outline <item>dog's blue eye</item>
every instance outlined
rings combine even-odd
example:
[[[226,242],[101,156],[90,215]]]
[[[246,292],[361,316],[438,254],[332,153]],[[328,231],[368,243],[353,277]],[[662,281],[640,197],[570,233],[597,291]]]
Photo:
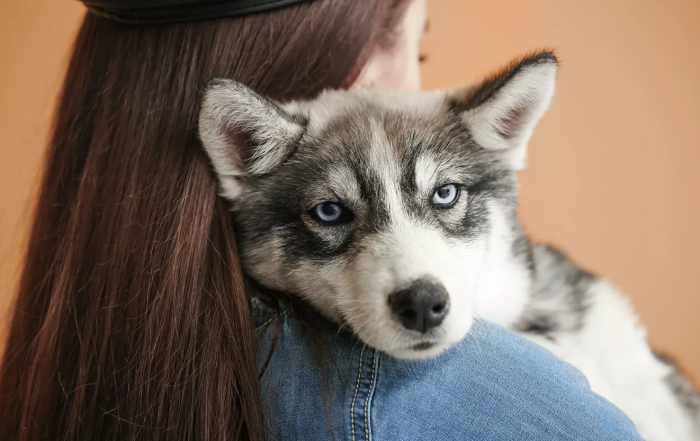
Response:
[[[433,195],[432,200],[433,204],[437,206],[449,206],[453,204],[456,200],[458,196],[458,189],[456,185],[452,184],[448,184],[438,188]]]
[[[344,216],[346,210],[340,204],[333,202],[324,202],[315,206],[313,212],[318,219],[323,222],[328,223],[335,223],[341,221]]]

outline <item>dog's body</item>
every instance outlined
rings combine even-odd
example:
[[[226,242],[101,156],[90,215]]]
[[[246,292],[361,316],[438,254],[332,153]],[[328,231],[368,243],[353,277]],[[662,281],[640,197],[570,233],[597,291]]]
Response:
[[[517,323],[507,325],[553,352],[561,359],[574,365],[586,375],[594,391],[605,397],[627,413],[635,423],[640,434],[647,440],[700,440],[700,401],[692,386],[672,365],[653,353],[646,340],[646,330],[637,323],[637,317],[626,298],[607,282],[575,267],[565,256],[550,247],[533,245],[533,268],[534,279],[528,303]]]
[[[351,329],[366,343],[399,358],[417,358],[435,355],[464,337],[476,316],[507,326],[544,346],[585,373],[593,389],[617,405],[630,416],[643,436],[652,441],[700,439],[700,401],[688,382],[667,362],[653,353],[629,303],[606,282],[574,266],[558,251],[530,243],[516,216],[517,185],[515,171],[523,166],[528,139],[553,94],[557,63],[552,54],[544,53],[521,60],[479,85],[446,92],[325,92],[313,100],[278,104],[233,81],[216,80],[207,91],[200,120],[200,135],[220,180],[223,196],[232,202],[242,260],[247,273],[266,286],[299,295],[327,317]]]

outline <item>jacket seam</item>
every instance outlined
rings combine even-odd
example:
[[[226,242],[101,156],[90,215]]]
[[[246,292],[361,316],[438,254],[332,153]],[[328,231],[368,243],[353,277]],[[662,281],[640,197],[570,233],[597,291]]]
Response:
[[[263,330],[277,317],[278,317],[277,315],[273,315],[272,317],[265,322],[259,326],[255,328],[255,332],[257,333]],[[289,308],[285,310],[279,315],[280,319],[281,318],[285,316],[290,312],[291,308]]]
[[[367,346],[363,346],[360,353],[359,361],[358,374],[357,378],[356,387],[351,405],[350,414],[351,412],[351,425],[352,441],[356,441],[355,433],[355,429],[354,410],[357,397],[360,385],[362,373],[362,364],[364,351]]]
[[[365,433],[367,441],[371,441],[369,427],[369,406],[370,400],[373,395],[375,384],[375,378],[377,362],[378,355],[376,350],[374,350],[373,363],[372,371],[369,389],[367,395],[365,402]]]

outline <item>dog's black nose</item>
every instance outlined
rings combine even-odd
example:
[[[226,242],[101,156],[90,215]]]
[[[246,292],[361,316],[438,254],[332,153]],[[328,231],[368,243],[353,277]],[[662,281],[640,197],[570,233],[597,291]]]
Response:
[[[443,285],[432,282],[422,281],[417,281],[408,287],[393,293],[389,297],[389,303],[392,310],[398,317],[403,326],[410,330],[416,330],[424,333],[441,324],[449,310],[449,296]]]

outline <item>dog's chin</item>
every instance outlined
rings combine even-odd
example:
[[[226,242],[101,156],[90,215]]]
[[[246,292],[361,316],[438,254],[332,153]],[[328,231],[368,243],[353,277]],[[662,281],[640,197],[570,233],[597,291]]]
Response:
[[[446,327],[442,327],[423,335],[390,328],[374,329],[374,334],[364,335],[353,328],[357,337],[367,345],[398,359],[415,360],[435,357],[459,342],[468,334],[471,328],[472,320],[464,320],[457,323],[451,323]]]
[[[414,345],[401,348],[398,348],[384,351],[389,355],[401,359],[412,360],[423,359],[433,357],[438,355],[451,346],[454,343],[440,342],[419,342]]]

